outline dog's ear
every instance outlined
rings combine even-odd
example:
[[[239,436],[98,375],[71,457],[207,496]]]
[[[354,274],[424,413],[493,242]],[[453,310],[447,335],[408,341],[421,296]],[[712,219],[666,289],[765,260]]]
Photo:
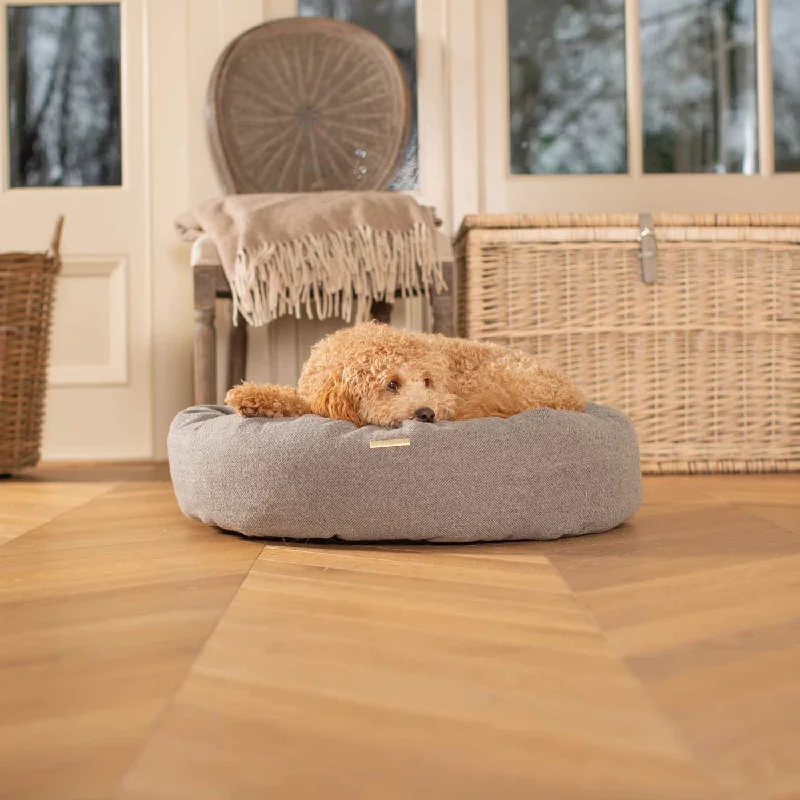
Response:
[[[363,421],[357,412],[357,400],[354,383],[343,379],[342,374],[332,371],[322,375],[316,375],[314,379],[306,381],[303,394],[315,414],[333,419],[350,421],[359,426],[363,425]]]
[[[333,419],[348,420],[361,427],[363,422],[357,410],[357,403],[353,384],[339,380],[331,383],[325,399],[326,415]]]

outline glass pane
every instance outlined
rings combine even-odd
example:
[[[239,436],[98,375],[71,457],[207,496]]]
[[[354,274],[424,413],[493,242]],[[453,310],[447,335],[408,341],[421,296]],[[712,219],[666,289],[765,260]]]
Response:
[[[415,0],[298,0],[298,13],[302,16],[324,16],[351,22],[378,35],[392,48],[404,67],[411,92],[413,116],[411,132],[403,164],[388,189],[393,190],[413,190],[419,188],[418,128],[417,119],[417,77]]]
[[[644,168],[646,173],[734,173],[755,174],[759,170],[755,38],[755,0],[640,0],[641,28],[644,156]]]
[[[800,172],[800,3],[796,0],[771,0],[773,78],[774,84],[775,170],[781,172]]]
[[[510,169],[512,174],[550,174],[623,173],[627,171],[627,143],[624,0],[508,0],[509,87],[510,91]]]
[[[120,106],[120,17],[118,4],[101,5],[7,6],[10,186],[115,186],[121,183]]]

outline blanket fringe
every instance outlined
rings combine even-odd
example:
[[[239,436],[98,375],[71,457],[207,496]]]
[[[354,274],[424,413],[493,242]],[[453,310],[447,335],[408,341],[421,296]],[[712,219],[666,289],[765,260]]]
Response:
[[[373,299],[393,302],[397,288],[406,296],[432,286],[437,293],[446,288],[433,234],[427,225],[418,222],[413,229],[399,231],[377,230],[364,226],[349,231],[334,231],[322,236],[309,235],[297,240],[267,244],[255,251],[242,250],[237,255],[232,291],[234,323],[240,313],[250,326],[260,326],[288,313],[300,317],[303,309],[310,318],[340,317],[347,322],[368,320]]]

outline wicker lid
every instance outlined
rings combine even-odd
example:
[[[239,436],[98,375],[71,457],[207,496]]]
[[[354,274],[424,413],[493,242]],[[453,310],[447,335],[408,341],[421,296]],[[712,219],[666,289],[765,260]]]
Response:
[[[465,216],[456,238],[460,240],[469,230],[478,229],[484,230],[499,229],[545,228],[640,228],[640,214],[601,214],[573,213],[531,214],[517,213],[513,214],[475,214]],[[655,227],[713,227],[717,228],[734,227],[800,227],[800,214],[792,213],[750,214],[706,214],[654,214]]]
[[[411,128],[411,99],[402,66],[392,51],[378,36],[349,23],[323,18],[291,18],[265,23],[250,29],[231,42],[219,58],[211,78],[208,95],[207,120],[212,151],[222,179],[228,192],[243,193],[386,189],[401,164]]]

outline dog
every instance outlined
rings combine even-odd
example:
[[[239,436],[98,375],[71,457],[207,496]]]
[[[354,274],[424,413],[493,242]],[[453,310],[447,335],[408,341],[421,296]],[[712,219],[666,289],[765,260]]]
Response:
[[[495,345],[431,334],[414,334],[372,321],[339,330],[314,345],[302,371],[297,390],[289,387],[244,383],[229,390],[225,401],[242,417],[292,417],[311,414],[352,422],[359,427],[367,425],[397,428],[407,419],[428,423],[444,420],[456,421],[487,417],[506,418],[531,409],[544,408],[582,412],[586,406],[585,396],[567,376],[537,363],[533,357]]]

